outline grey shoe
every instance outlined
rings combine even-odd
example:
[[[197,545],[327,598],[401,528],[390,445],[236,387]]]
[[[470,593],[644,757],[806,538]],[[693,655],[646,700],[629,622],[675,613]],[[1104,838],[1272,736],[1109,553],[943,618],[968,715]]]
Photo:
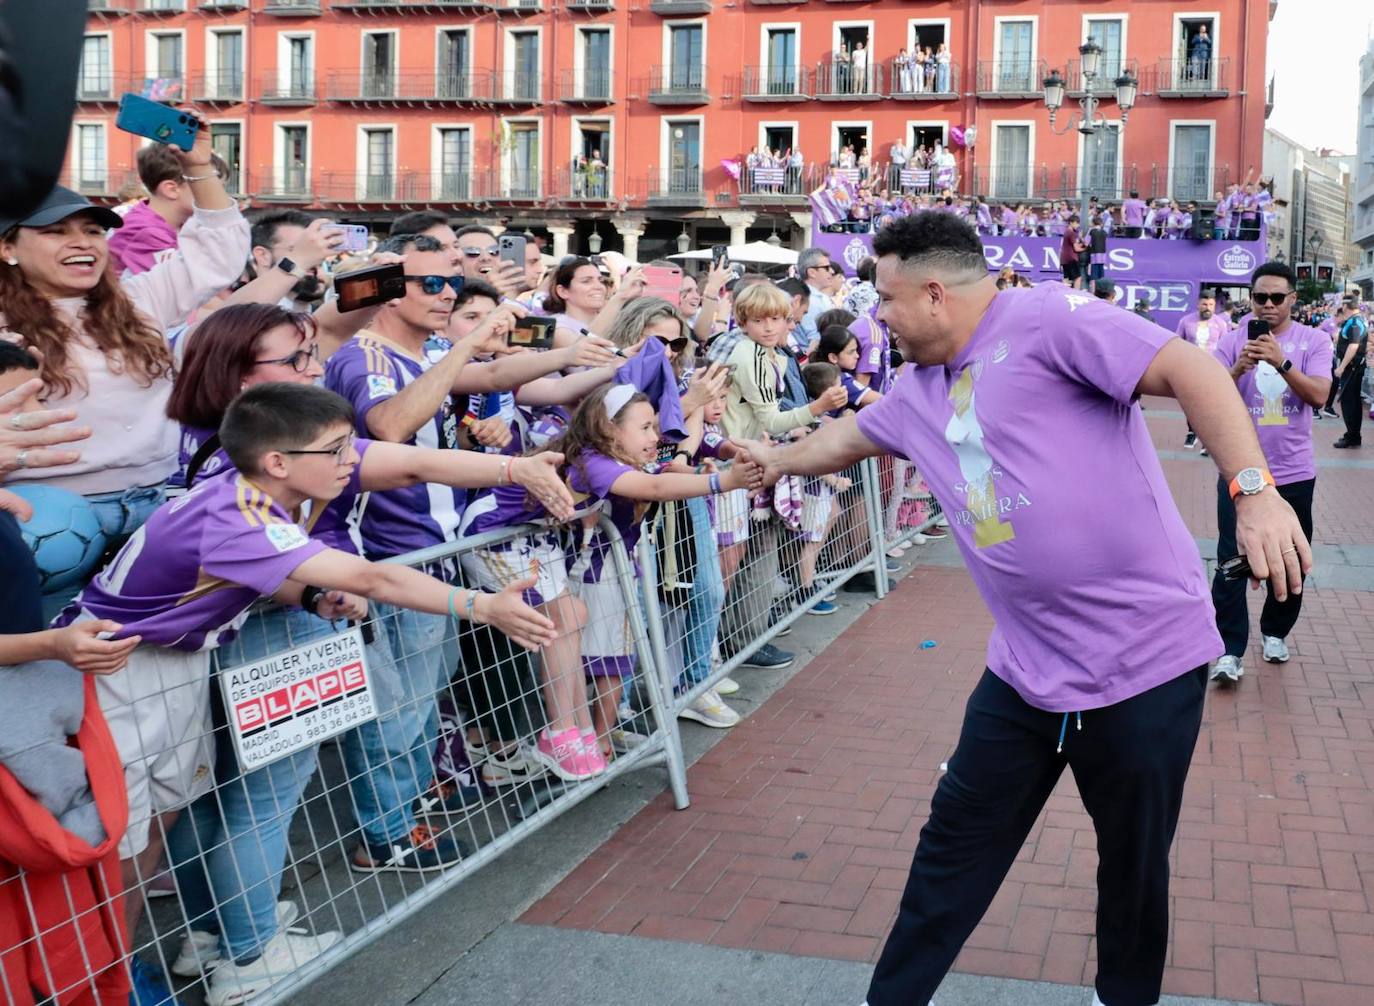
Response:
[[[1211,671],[1210,681],[1224,681],[1230,683],[1237,683],[1244,674],[1244,669],[1240,657],[1228,654],[1219,658]]]
[[[1269,636],[1263,636],[1263,656],[1266,661],[1272,663],[1286,663],[1289,659],[1289,651],[1283,638]]]

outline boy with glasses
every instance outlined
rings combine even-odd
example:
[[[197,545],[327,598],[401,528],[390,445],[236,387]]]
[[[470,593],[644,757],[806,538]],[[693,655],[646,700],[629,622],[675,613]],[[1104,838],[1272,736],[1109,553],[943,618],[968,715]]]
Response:
[[[1312,437],[1314,410],[1322,408],[1329,390],[1333,349],[1327,335],[1292,320],[1297,278],[1286,264],[1268,261],[1257,268],[1251,277],[1253,314],[1241,319],[1237,328],[1223,336],[1212,352],[1228,368],[1249,411],[1268,466],[1259,489],[1267,482],[1294,509],[1308,542],[1313,538],[1312,507],[1316,474]],[[1211,681],[1238,682],[1244,672],[1242,660],[1248,643],[1249,624],[1245,580],[1228,579],[1219,567],[1211,586],[1217,622],[1226,650],[1211,672]],[[1282,664],[1290,658],[1285,639],[1301,613],[1302,593],[1291,591],[1284,600],[1267,594],[1260,621],[1264,660]],[[1237,555],[1235,497],[1249,489],[1218,479],[1218,566]],[[1251,320],[1265,321],[1269,330],[1251,339],[1248,331]]]

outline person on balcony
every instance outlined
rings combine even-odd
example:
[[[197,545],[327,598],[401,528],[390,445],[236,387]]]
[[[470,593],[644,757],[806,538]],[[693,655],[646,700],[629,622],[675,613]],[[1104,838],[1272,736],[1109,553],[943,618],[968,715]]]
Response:
[[[787,194],[802,194],[802,177],[805,163],[803,154],[799,147],[795,147],[789,153],[787,159],[788,174],[787,181]]]
[[[850,57],[851,71],[851,89],[854,94],[867,94],[872,92],[869,76],[869,55],[864,42],[859,40],[855,45]]]
[[[951,56],[946,44],[941,42],[935,55],[936,63],[936,82],[935,89],[937,93],[949,93],[951,89]]]
[[[834,93],[838,94],[849,93],[851,85],[851,59],[848,44],[842,44],[834,58],[833,69],[833,81]]]
[[[1197,32],[1188,40],[1188,80],[1203,84],[1211,79],[1211,70],[1212,42],[1206,23],[1199,25]]]
[[[587,193],[592,198],[605,198],[607,193],[607,181],[608,169],[599,149],[594,149],[586,166],[587,176]]]
[[[911,61],[906,48],[902,48],[894,59],[893,66],[893,74],[896,84],[895,92],[901,94],[909,94],[914,92],[914,84],[911,66]]]
[[[912,93],[920,94],[926,91],[925,83],[926,77],[926,51],[918,45],[913,48],[912,55],[910,60],[913,80],[913,85]]]

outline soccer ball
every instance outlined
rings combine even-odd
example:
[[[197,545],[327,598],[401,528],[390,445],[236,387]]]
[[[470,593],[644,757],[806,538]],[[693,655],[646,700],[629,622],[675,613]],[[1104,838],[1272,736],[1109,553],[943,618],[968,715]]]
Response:
[[[44,593],[50,593],[76,585],[83,585],[105,552],[107,540],[93,509],[84,497],[64,489],[45,484],[21,484],[9,486],[11,491],[27,500],[34,509],[32,520],[19,524],[22,537],[34,556]]]

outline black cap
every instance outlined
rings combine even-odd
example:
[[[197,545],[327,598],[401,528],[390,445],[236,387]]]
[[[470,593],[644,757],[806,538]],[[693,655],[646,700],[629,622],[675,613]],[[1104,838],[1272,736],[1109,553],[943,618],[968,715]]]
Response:
[[[123,219],[111,209],[97,205],[75,191],[62,186],[56,186],[37,208],[24,218],[0,220],[0,234],[7,233],[16,226],[42,227],[57,223],[79,213],[88,213],[101,225],[108,228],[122,227]]]
[[[1114,296],[1116,289],[1116,284],[1112,280],[1103,278],[1096,281],[1094,285],[1094,292],[1100,298],[1104,298],[1108,296]]]

